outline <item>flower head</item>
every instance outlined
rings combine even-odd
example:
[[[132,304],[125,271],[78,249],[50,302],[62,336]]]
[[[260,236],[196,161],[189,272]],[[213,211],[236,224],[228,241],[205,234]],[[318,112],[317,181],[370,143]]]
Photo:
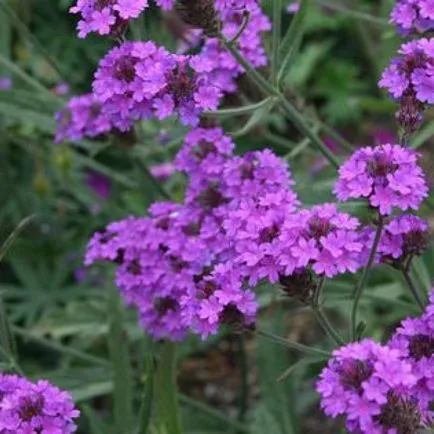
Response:
[[[73,420],[79,416],[79,411],[75,409],[70,395],[54,386],[47,381],[41,380],[36,383],[32,383],[26,379],[18,376],[0,374],[0,432],[6,434],[31,434],[42,433],[65,434],[76,432],[76,426]]]
[[[70,8],[70,12],[74,14],[79,14],[81,18],[78,24],[78,37],[85,38],[90,32],[95,32],[101,35],[116,35],[124,29],[128,20],[136,18],[148,7],[148,0],[77,0],[76,5]]]
[[[363,341],[346,345],[333,353],[333,357],[323,371],[317,384],[317,390],[321,395],[321,405],[327,415],[333,417],[344,416],[349,432],[368,434],[377,433],[414,433],[422,424],[421,409],[417,400],[412,396],[411,391],[417,381],[410,364],[402,359],[399,351],[391,348],[382,346],[369,339]]]
[[[391,14],[390,22],[396,25],[401,34],[406,35],[413,33],[421,33],[434,29],[434,0],[398,0]]]
[[[362,148],[355,152],[339,169],[339,178],[335,186],[334,191],[339,200],[346,201],[351,198],[364,198],[383,215],[389,215],[395,207],[403,210],[412,209],[417,210],[423,199],[427,196],[428,190],[422,169],[417,164],[418,154],[412,150],[396,145],[387,144],[382,146]]]
[[[102,107],[100,103],[93,94],[86,94],[81,96],[71,98],[66,107],[55,115],[57,126],[55,141],[59,143],[66,140],[73,141],[79,141],[86,137],[95,137],[109,132],[112,127],[111,123],[102,111]]]
[[[418,399],[426,422],[434,420],[434,346],[434,312],[433,308],[434,294],[434,290],[431,293],[431,302],[421,317],[408,319],[404,320],[391,339],[388,344],[390,347],[400,351],[404,360],[412,366],[412,371],[415,376],[417,381],[412,390],[413,395]]]

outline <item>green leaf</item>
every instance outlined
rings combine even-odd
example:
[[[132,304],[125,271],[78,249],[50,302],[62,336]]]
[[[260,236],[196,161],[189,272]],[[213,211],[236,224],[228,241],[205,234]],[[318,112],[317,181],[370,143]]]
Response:
[[[109,348],[113,371],[114,391],[113,395],[114,405],[114,416],[116,432],[123,433],[128,433],[131,429],[133,425],[133,396],[130,359],[129,354],[129,348],[123,323],[123,308],[118,291],[113,285],[108,303],[108,309],[110,329],[109,336]]]
[[[147,354],[146,359],[145,384],[139,416],[139,421],[138,425],[137,434],[147,434],[151,417],[154,391],[153,389],[154,381],[154,363],[152,354]]]
[[[415,149],[417,149],[426,143],[434,134],[434,122],[430,122],[421,130],[410,139],[410,146]]]
[[[5,241],[0,247],[0,262],[2,261],[5,256],[7,252],[21,232],[22,232],[33,219],[36,215],[32,215],[22,220],[16,228],[9,236]]]
[[[248,121],[241,129],[229,134],[235,137],[239,137],[244,135],[248,133],[258,125],[262,122],[262,121],[267,115],[273,107],[273,100],[269,98],[268,104],[264,105],[256,110],[252,115]]]
[[[156,423],[158,432],[170,434],[182,434],[181,421],[179,412],[177,391],[176,378],[176,371],[177,367],[176,358],[176,344],[167,340],[162,347],[155,377],[155,391],[157,406],[157,416]]]
[[[94,411],[91,407],[87,405],[83,405],[82,407],[84,415],[85,415],[89,423],[90,432],[93,434],[109,434],[113,432],[109,424],[105,423],[95,410]]]
[[[231,108],[205,112],[203,115],[207,117],[218,118],[240,116],[254,112],[265,107],[269,107],[276,98],[269,97],[257,103],[235,108]]]
[[[306,18],[310,0],[301,0],[299,11],[295,14],[292,22],[280,46],[278,57],[283,59],[282,64],[278,73],[278,83],[281,83],[284,78],[287,74],[293,59],[298,50],[302,38],[304,33],[305,18]]]

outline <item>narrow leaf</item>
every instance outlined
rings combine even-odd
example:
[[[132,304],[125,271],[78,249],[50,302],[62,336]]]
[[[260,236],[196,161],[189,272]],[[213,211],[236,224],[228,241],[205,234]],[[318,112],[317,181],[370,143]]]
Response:
[[[133,420],[133,395],[131,373],[131,368],[128,343],[123,325],[123,313],[120,298],[116,288],[112,286],[108,304],[108,309],[110,329],[109,336],[109,349],[113,372],[114,390],[113,394],[114,406],[114,415],[116,432],[123,433],[127,433],[132,428]]]
[[[285,77],[291,65],[292,60],[297,52],[304,33],[304,26],[308,8],[308,3],[312,0],[301,0],[299,10],[294,16],[293,20],[281,44],[279,51],[279,57],[283,59],[278,75],[278,83],[280,83]]]

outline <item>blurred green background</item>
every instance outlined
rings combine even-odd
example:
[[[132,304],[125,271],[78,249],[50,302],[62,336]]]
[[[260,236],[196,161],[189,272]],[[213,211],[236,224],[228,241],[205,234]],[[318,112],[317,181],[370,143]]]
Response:
[[[185,131],[176,120],[142,123],[140,138],[125,133],[74,143],[54,144],[55,114],[72,95],[89,92],[92,76],[99,59],[115,42],[98,37],[79,40],[75,33],[76,18],[68,13],[71,0],[0,0],[0,77],[11,77],[13,87],[0,91],[0,246],[23,220],[32,216],[15,240],[0,264],[0,295],[9,318],[22,369],[32,378],[46,377],[70,391],[81,407],[80,433],[118,433],[111,423],[113,406],[120,391],[115,389],[110,354],[122,353],[126,376],[132,377],[135,407],[138,413],[143,389],[150,384],[149,357],[157,348],[136,325],[135,314],[111,302],[111,268],[84,269],[81,261],[90,234],[114,220],[145,213],[149,204],[162,197],[148,173],[154,165],[171,161],[179,148]],[[323,362],[298,363],[281,381],[276,380],[301,357],[273,343],[223,332],[205,343],[191,337],[181,348],[179,379],[185,432],[189,434],[234,433],[268,434],[325,433],[336,434],[342,428],[321,416],[313,383]],[[388,21],[392,0],[315,0],[309,14],[304,41],[285,81],[287,95],[302,112],[333,127],[354,146],[394,140],[396,133],[394,118],[395,104],[377,89],[377,81],[400,42]],[[277,111],[263,115],[259,124],[243,117],[221,121],[226,131],[237,132],[237,151],[269,147],[288,160],[297,183],[296,190],[306,206],[335,200],[330,192],[336,173]],[[360,315],[367,324],[366,334],[382,340],[403,317],[417,312],[401,277],[386,267],[378,267],[371,277]],[[307,344],[330,346],[309,311],[282,297],[277,289],[265,286],[258,289],[262,328]],[[327,307],[333,321],[344,329],[355,276],[344,276],[329,283],[326,291]],[[153,8],[145,17],[132,23],[128,37],[155,40],[173,50],[177,47],[159,11]],[[422,162],[432,185],[434,117],[427,112],[424,127],[410,141],[424,155]],[[434,271],[434,249],[415,262],[414,276],[418,285],[428,290]],[[184,178],[177,174],[160,183],[174,198],[182,199]],[[348,153],[323,128],[321,134],[340,157]],[[342,207],[367,221],[368,216],[360,204],[350,203]],[[244,77],[239,86],[253,102],[258,95]],[[433,222],[434,197],[429,197],[421,213]],[[227,99],[226,107],[241,105],[243,99],[238,94]],[[69,94],[57,96],[59,83],[70,86]],[[292,16],[282,9],[284,28],[290,24]],[[11,369],[11,361],[0,357],[0,368]],[[271,17],[271,1],[263,1],[264,8]],[[2,323],[1,345],[7,344]],[[272,35],[265,35],[265,44],[269,48]]]

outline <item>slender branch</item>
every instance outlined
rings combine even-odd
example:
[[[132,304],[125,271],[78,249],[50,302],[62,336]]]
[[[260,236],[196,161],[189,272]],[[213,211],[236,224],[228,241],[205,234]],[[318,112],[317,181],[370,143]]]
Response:
[[[243,21],[237,33],[236,34],[229,42],[232,44],[236,43],[246,28],[250,20],[250,14],[247,10],[244,15],[243,17]]]
[[[356,286],[354,293],[354,299],[351,316],[351,337],[353,341],[356,339],[357,323],[357,312],[359,303],[367,280],[369,276],[370,269],[371,269],[374,262],[375,256],[379,245],[384,224],[384,219],[379,213],[379,220],[374,240],[373,245],[370,252],[369,258],[367,264],[364,269],[361,277]]]
[[[409,270],[405,267],[401,267],[400,269],[408,285],[409,289],[416,301],[422,312],[423,311],[425,310],[426,304],[419,293],[411,277]]]
[[[311,140],[313,144],[336,168],[339,167],[339,162],[335,155],[330,150],[327,146],[319,137],[316,133],[312,131],[309,125],[302,115],[298,111],[284,96],[249,63],[233,44],[232,44],[226,39],[224,35],[220,34],[220,38],[224,43],[227,48],[233,55],[236,59],[245,69],[249,77],[254,81],[264,94],[271,96],[277,96],[280,103],[287,116],[294,124],[299,131]]]
[[[325,284],[326,278],[322,277],[316,289],[312,306],[313,311],[318,322],[321,326],[327,335],[339,346],[345,345],[345,342],[334,328],[329,321],[327,317],[320,307],[321,301],[321,297],[323,289]]]
[[[252,332],[258,336],[263,337],[272,341],[279,344],[287,347],[307,354],[329,358],[331,355],[328,351],[322,350],[318,348],[312,347],[307,346],[294,341],[289,340],[261,330],[256,330]]]
[[[238,421],[242,423],[245,421],[245,417],[248,409],[249,389],[248,376],[248,369],[245,339],[243,334],[237,334],[238,348],[238,360],[240,364],[241,384],[239,398],[239,406]]]
[[[282,13],[282,0],[273,0],[273,25],[272,46],[271,69],[271,81],[275,87],[277,84],[277,79],[280,62],[279,50],[280,44],[281,33]]]

